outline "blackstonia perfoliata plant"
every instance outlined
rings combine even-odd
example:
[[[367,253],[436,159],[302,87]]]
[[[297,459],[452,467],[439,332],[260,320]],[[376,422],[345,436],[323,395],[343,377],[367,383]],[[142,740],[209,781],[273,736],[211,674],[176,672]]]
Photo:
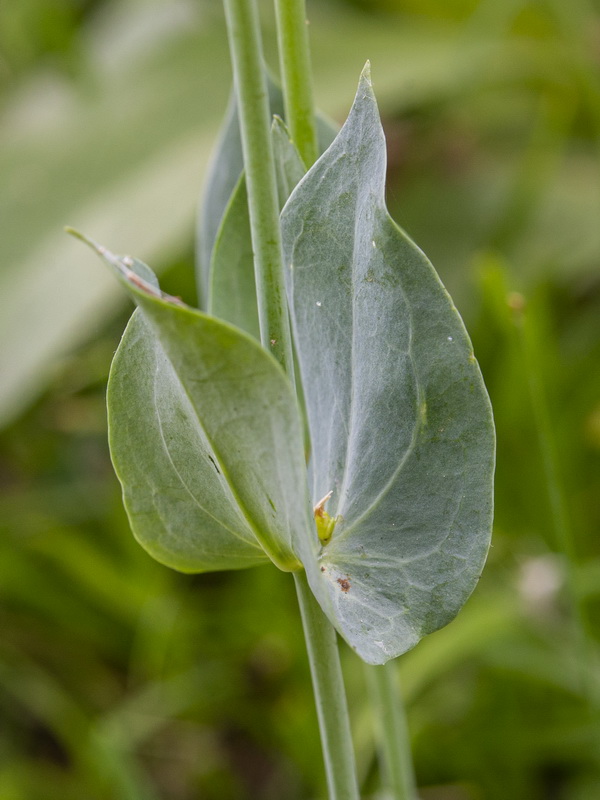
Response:
[[[198,281],[204,312],[162,292],[151,269],[134,258],[117,256],[91,242],[137,304],[113,362],[108,391],[110,450],[134,536],[160,562],[183,572],[240,569],[267,562],[304,579],[330,623],[366,663],[377,665],[395,658],[453,618],[474,589],[486,557],[491,530],[494,432],[490,405],[471,343],[457,310],[425,255],[389,216],[384,199],[386,160],[385,141],[367,67],[363,72],[349,117],[337,134],[325,120],[318,123],[321,156],[307,171],[282,119],[284,107],[278,87],[270,85],[272,129],[269,144],[277,201],[282,209],[275,242],[285,280],[265,293],[256,236],[258,195],[252,184],[251,144],[246,144],[243,87],[231,40],[238,87],[209,180],[201,218]],[[296,379],[265,319],[274,304],[285,309],[278,323],[291,329],[297,364]],[[331,797],[355,797],[355,790],[337,789],[328,764]],[[253,78],[267,86],[265,74]]]

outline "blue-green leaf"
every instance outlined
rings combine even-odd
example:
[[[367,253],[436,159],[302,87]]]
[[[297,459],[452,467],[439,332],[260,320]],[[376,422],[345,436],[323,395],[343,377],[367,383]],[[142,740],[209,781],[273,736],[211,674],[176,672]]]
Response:
[[[489,400],[464,324],[428,259],[387,214],[384,198],[386,160],[385,142],[368,72],[364,71],[351,113],[334,143],[295,188],[282,214],[282,228],[290,304],[312,442],[311,477],[313,504],[332,493],[319,510],[322,547],[317,566],[305,563],[313,591],[342,635],[368,662],[381,663],[411,648],[424,635],[451,621],[476,585],[488,548],[491,528],[494,433]]]
[[[211,264],[213,257],[213,251],[224,217],[243,170],[243,157],[238,112],[234,94],[232,94],[203,193],[198,224],[197,261],[197,273],[198,293],[203,299],[203,306],[208,308],[211,278]],[[283,115],[283,97],[280,89],[268,74],[267,83],[272,114]]]
[[[285,204],[292,191],[306,172],[306,168],[297,150],[290,137],[289,131],[281,118],[276,116],[273,120],[272,129],[272,136],[278,195],[281,209]],[[331,137],[333,141],[337,132],[334,130]]]
[[[257,305],[255,277],[245,176],[242,174],[233,192],[225,212],[215,241],[211,259],[210,280],[207,304],[209,313],[234,325],[259,339],[260,334]]]
[[[113,361],[108,392],[110,448],[115,470],[123,486],[124,501],[136,539],[158,560],[181,571],[195,572],[251,566],[269,558],[283,570],[293,570],[301,567],[297,555],[312,524],[306,484],[302,425],[293,389],[276,361],[253,338],[227,324],[206,315],[161,292],[148,267],[128,257],[119,257],[91,243],[115,272],[138,306]]]
[[[256,293],[249,288],[249,275],[254,276],[248,212],[246,206],[246,188],[242,178],[243,158],[237,107],[232,96],[203,194],[198,225],[197,262],[197,276],[198,292],[202,299],[202,307],[254,334],[258,330],[257,312],[253,317],[252,304],[256,302]],[[337,127],[320,112],[317,116],[317,129],[320,152],[324,152],[335,138]],[[284,104],[281,89],[267,72],[267,82],[271,114],[275,117],[283,118]],[[282,135],[275,125],[275,136]],[[222,269],[226,272],[223,276],[218,274]],[[298,178],[306,171],[302,168]],[[286,200],[292,185],[282,202]],[[213,294],[222,291],[217,298]]]
[[[260,339],[253,256],[245,176],[241,174],[225,210],[213,247],[210,268],[210,277],[207,302],[208,313],[226,321]],[[303,163],[294,145],[290,140],[286,127],[279,117],[275,117],[273,124],[273,142],[279,198],[282,208],[292,190],[306,171]]]
[[[239,138],[232,130],[233,122],[237,123],[237,114],[227,122],[219,157],[225,161],[230,160],[228,170],[226,162],[214,169],[210,184],[214,182],[215,202],[208,191],[205,200],[208,210],[204,213],[206,237],[205,242],[210,240],[210,228],[218,211],[222,197],[234,172],[240,175],[222,215],[221,222],[212,245],[210,260],[210,270],[205,304],[210,314],[227,321],[259,339],[259,328],[253,255],[245,178],[239,171]],[[275,116],[272,131],[280,204],[282,208],[291,192],[306,170],[283,122],[280,117]],[[335,137],[336,131],[332,123],[319,114],[320,145],[325,149]],[[283,102],[278,88],[270,81],[271,104],[274,109]],[[199,264],[203,264],[208,255],[201,248]]]

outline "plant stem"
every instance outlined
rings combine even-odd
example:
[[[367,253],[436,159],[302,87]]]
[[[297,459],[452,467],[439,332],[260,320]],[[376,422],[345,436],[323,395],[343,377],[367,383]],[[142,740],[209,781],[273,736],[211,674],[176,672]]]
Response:
[[[359,796],[349,718],[335,630],[322,611],[309,586],[304,571],[298,571],[294,575],[307,647],[319,724],[330,800],[359,800]]]
[[[261,342],[277,358],[292,381],[294,374],[290,327],[285,291],[276,179],[270,128],[270,113],[256,0],[224,0],[231,56],[239,111],[242,145],[246,178],[257,291]]]
[[[380,762],[386,786],[393,800],[417,800],[416,785],[411,755],[409,735],[406,716],[397,680],[395,662],[389,662],[383,666],[367,666],[366,671],[378,733]]]
[[[275,170],[270,129],[270,116],[258,16],[254,0],[224,0],[230,47],[238,105],[247,189],[262,345],[276,355],[291,381],[294,375],[291,337],[285,291]],[[359,800],[359,796],[346,700],[335,631],[310,590],[304,571],[294,573],[310,664],[322,742],[330,800]]]
[[[305,4],[304,0],[275,0],[281,74],[283,83],[286,120],[291,136],[307,168],[315,162],[318,156],[318,147],[314,108],[312,79]]]

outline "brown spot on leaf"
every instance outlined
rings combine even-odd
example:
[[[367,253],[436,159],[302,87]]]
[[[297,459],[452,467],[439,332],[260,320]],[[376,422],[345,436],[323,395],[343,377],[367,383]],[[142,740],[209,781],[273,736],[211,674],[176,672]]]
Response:
[[[351,585],[350,582],[347,577],[345,578],[339,578],[338,577],[337,582],[340,586],[342,592],[347,593],[349,590]]]

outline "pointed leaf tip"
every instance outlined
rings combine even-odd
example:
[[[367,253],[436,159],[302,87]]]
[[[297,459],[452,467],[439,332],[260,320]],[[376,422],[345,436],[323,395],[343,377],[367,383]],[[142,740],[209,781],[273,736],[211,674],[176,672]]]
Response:
[[[91,248],[98,254],[102,256],[107,252],[101,245],[73,227],[66,225],[68,226],[64,226],[64,231],[68,234],[82,242]]]
[[[167,294],[161,291],[158,280],[153,270],[140,260],[127,255],[121,256],[116,254],[79,231],[69,226],[64,227],[65,232],[87,245],[109,265],[115,272],[120,280],[131,290],[139,295],[139,292],[180,305],[185,305],[180,299]]]
[[[365,64],[361,73],[361,82],[366,82],[372,88],[371,64],[370,60],[366,60]]]
[[[106,260],[113,266],[122,271],[121,259],[105,247],[76,229],[69,226],[64,227],[65,232],[82,242],[92,249],[97,255]]]
[[[316,504],[316,521],[322,549],[317,561],[304,561],[311,588],[335,627],[368,663],[381,664],[413,647],[424,635],[450,622],[476,586],[489,545],[493,503],[494,431],[489,401],[464,325],[429,261],[390,218],[384,200],[385,144],[367,64],[349,117],[333,144],[296,187],[281,215],[284,263],[294,265],[285,276],[311,436],[312,499]],[[333,490],[326,513],[322,500]]]

